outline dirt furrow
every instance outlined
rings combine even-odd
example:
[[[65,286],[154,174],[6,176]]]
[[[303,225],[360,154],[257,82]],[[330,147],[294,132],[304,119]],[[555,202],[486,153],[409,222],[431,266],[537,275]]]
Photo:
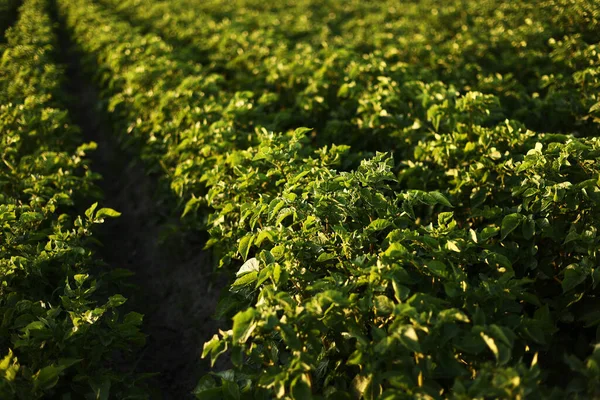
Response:
[[[101,206],[114,208],[122,213],[121,217],[105,224],[99,236],[102,245],[97,251],[110,268],[126,268],[134,273],[123,293],[129,299],[127,308],[145,314],[143,330],[148,336],[147,344],[137,359],[129,367],[139,372],[159,373],[149,381],[156,392],[155,398],[163,399],[180,399],[189,398],[198,378],[208,370],[208,363],[200,359],[202,345],[219,329],[212,317],[222,284],[214,284],[210,253],[202,251],[204,238],[201,234],[172,234],[179,231],[179,222],[170,210],[167,198],[160,194],[158,177],[147,174],[134,149],[123,149],[111,128],[110,119],[92,79],[84,73],[80,56],[57,13],[54,3],[52,9],[60,42],[62,63],[66,66],[67,81],[65,87],[73,120],[81,127],[84,140],[97,142],[99,148],[91,154],[93,170],[104,177],[99,184],[105,196]]]

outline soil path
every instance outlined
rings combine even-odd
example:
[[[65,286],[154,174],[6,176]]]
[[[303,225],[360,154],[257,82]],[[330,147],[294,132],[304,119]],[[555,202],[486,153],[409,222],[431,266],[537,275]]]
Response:
[[[208,371],[208,362],[200,359],[202,345],[217,332],[219,325],[211,318],[223,283],[213,284],[210,254],[202,250],[204,239],[201,235],[165,235],[166,232],[177,232],[178,220],[173,217],[165,198],[160,196],[158,177],[148,175],[133,150],[123,150],[113,134],[107,113],[95,87],[80,65],[81,58],[62,22],[58,18],[53,4],[53,15],[57,23],[57,34],[59,38],[61,62],[66,66],[67,81],[64,87],[70,98],[69,105],[72,118],[82,129],[84,140],[97,142],[99,148],[90,155],[93,170],[104,177],[99,184],[105,196],[100,206],[114,208],[122,213],[121,217],[106,223],[99,235],[103,247],[97,252],[111,268],[127,268],[135,274],[129,281],[135,284],[125,289],[128,309],[145,314],[143,330],[148,336],[147,344],[134,364],[127,366],[139,372],[155,372],[159,374],[148,382],[156,393],[153,397],[159,399],[182,399],[193,398],[191,393],[199,378]]]

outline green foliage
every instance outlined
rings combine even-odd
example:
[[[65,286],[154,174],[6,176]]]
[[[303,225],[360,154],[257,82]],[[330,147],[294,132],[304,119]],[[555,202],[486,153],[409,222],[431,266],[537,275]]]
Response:
[[[523,155],[495,162],[505,182],[521,182],[507,188],[498,185],[483,203],[466,214],[447,211],[453,205],[469,209],[470,193],[452,192],[452,202],[441,193],[399,189],[390,159],[380,154],[349,173],[335,172],[322,160],[335,152],[323,150],[318,158],[299,158],[293,149],[293,140],[278,138],[236,156],[236,169],[263,172],[231,179],[234,171],[225,169],[213,180],[224,183],[211,189],[207,196],[216,209],[210,234],[222,237],[223,249],[233,249],[238,241],[245,252],[230,251],[223,259],[229,260],[254,253],[255,266],[250,269],[244,264],[230,290],[242,310],[234,316],[233,329],[205,345],[205,354],[216,358],[226,350],[244,355],[236,365],[240,379],[254,379],[257,385],[281,396],[294,395],[294,381],[311,372],[312,392],[327,395],[358,390],[364,398],[465,395],[469,398],[496,393],[493,397],[560,396],[558,390],[538,388],[540,382],[560,381],[564,365],[552,352],[576,350],[566,344],[576,324],[582,333],[592,327],[596,332],[582,340],[598,341],[598,321],[589,323],[589,312],[597,306],[595,268],[598,243],[594,232],[599,221],[598,140],[551,142],[545,151],[540,144]],[[285,182],[271,197],[263,190],[258,198],[253,193],[267,181]],[[587,172],[574,162],[560,162],[562,154],[589,166]],[[248,234],[266,239],[249,246]],[[285,168],[277,168],[278,160],[288,160]],[[541,358],[544,370],[530,360]],[[573,324],[567,330],[559,328],[566,322]],[[571,385],[583,378],[577,372]],[[497,198],[509,199],[500,207]],[[223,300],[231,310],[231,298]],[[595,385],[581,390],[599,390]]]
[[[96,148],[96,143],[80,144],[79,130],[70,123],[68,114],[60,105],[62,73],[53,60],[56,44],[45,0],[26,0],[19,11],[19,20],[7,33],[8,40],[0,62],[0,159],[0,327],[0,399],[31,399],[70,396],[97,398],[137,396],[144,394],[143,385],[137,382],[138,377],[118,372],[111,364],[116,351],[126,353],[144,342],[144,336],[139,332],[142,316],[133,312],[122,317],[118,309],[126,300],[122,295],[107,294],[105,284],[111,276],[98,270],[103,265],[93,256],[95,226],[107,218],[119,216],[115,210],[104,208],[96,211],[97,203],[88,208],[84,216],[77,216],[76,207],[99,195],[94,183],[99,177],[90,170],[86,154]]]
[[[205,344],[203,357],[229,357],[234,368],[202,377],[194,393],[199,399],[496,398],[593,398],[600,395],[597,345],[600,341],[598,247],[600,176],[598,128],[598,14],[593,1],[424,1],[399,4],[395,2],[287,1],[270,4],[260,1],[207,2],[58,0],[60,9],[107,98],[117,129],[127,134],[127,143],[137,143],[150,167],[159,170],[180,202],[179,209],[191,229],[207,229],[211,237],[207,243],[232,281],[216,315],[231,324]]]

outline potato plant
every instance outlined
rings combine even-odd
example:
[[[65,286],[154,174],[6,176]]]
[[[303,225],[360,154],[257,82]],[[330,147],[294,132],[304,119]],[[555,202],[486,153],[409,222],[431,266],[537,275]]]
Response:
[[[126,300],[122,295],[107,292],[105,283],[112,279],[107,272],[99,272],[103,266],[93,253],[95,226],[119,215],[117,211],[90,203],[99,195],[95,182],[99,177],[90,168],[87,154],[96,148],[96,143],[82,143],[79,129],[71,123],[68,113],[61,102],[62,69],[53,61],[57,44],[45,0],[25,0],[19,10],[19,18],[8,32],[0,63],[0,185],[2,189],[0,195],[0,398],[5,399],[71,398],[102,398],[144,395],[143,384],[136,385],[137,377],[117,370],[113,360],[114,352],[126,353],[145,339],[139,331],[142,315],[135,313],[120,315],[119,308]],[[88,207],[84,214],[78,215],[76,209],[87,203]]]
[[[57,9],[82,54],[85,71],[94,76],[122,144],[138,149],[149,170],[159,174],[187,228],[209,232],[207,246],[231,282],[214,315],[230,323],[205,344],[203,356],[213,363],[226,356],[233,368],[213,371],[200,380],[193,394],[200,399],[437,399],[442,398],[583,399],[600,397],[599,239],[600,205],[600,73],[600,14],[594,0],[478,1],[358,2],[300,0],[273,3],[251,0],[225,2],[110,0],[57,0]],[[36,75],[23,89],[9,79],[1,95],[33,94],[49,86],[48,79]],[[14,66],[14,76],[28,71]],[[30,152],[48,143],[40,140]]]

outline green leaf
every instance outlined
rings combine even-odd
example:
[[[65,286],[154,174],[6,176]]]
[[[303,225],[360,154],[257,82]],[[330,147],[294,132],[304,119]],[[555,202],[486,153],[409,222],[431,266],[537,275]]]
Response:
[[[272,276],[273,282],[277,285],[279,284],[282,272],[281,265],[276,263],[273,269],[273,273]]]
[[[594,290],[598,285],[600,282],[600,267],[596,267],[598,268],[593,269],[592,276],[593,286]]]
[[[268,213],[269,220],[273,219],[285,205],[285,200],[275,199],[269,204]]]
[[[240,398],[240,392],[238,384],[236,382],[227,380],[223,380],[223,386],[222,388],[225,400],[239,400]]]
[[[588,112],[591,113],[595,113],[596,111],[600,111],[600,102],[598,102],[591,106]]]
[[[210,353],[211,359],[211,367],[213,367],[219,356],[223,354],[228,350],[227,343],[219,339],[218,335],[215,334],[210,341],[205,342],[203,347],[203,351],[201,357],[206,358]]]
[[[480,234],[480,238],[482,242],[484,242],[498,234],[500,230],[499,228],[494,226],[490,226],[483,229]]]
[[[75,274],[74,277],[73,277],[79,287],[81,287],[89,277],[89,274]]]
[[[195,397],[200,400],[223,400],[223,393],[221,387],[217,387],[212,377],[208,375],[201,378],[193,392]]]
[[[64,368],[57,367],[52,365],[40,369],[33,377],[33,381],[35,390],[44,391],[48,390],[55,386],[58,382],[60,373]]]
[[[254,240],[255,236],[254,234],[248,234],[241,239],[238,248],[238,250],[244,261],[246,261],[247,258],[252,244]]]
[[[482,338],[488,347],[492,352],[496,358],[497,361],[499,361],[500,357],[498,346],[496,344],[495,340],[491,337],[487,335],[483,332],[480,333],[480,334]]]
[[[410,294],[410,289],[406,286],[403,285],[399,283],[398,283],[396,279],[392,280],[392,286],[394,291],[394,295],[396,299],[399,303],[407,299]]]
[[[292,216],[296,214],[295,213],[294,209],[290,207],[287,207],[280,210],[277,216],[276,223],[278,225],[282,223],[288,216]]]
[[[535,232],[535,228],[536,226],[534,221],[532,220],[528,220],[523,223],[522,230],[523,237],[527,240],[529,240],[534,236]]]
[[[455,308],[447,309],[440,312],[438,316],[438,319],[445,322],[455,322],[457,321],[466,323],[470,323],[468,316],[461,311]]]
[[[485,201],[487,197],[487,194],[485,190],[481,189],[480,189],[476,191],[470,196],[471,203],[471,207],[473,208],[477,208],[481,206]]]
[[[276,246],[271,249],[271,253],[276,260],[278,260],[285,255],[285,246],[283,245],[279,245],[277,246]]]
[[[404,200],[402,204],[402,208],[403,212],[407,214],[411,219],[415,220],[416,218],[414,210],[412,205],[409,201],[405,200]]]
[[[93,214],[98,205],[97,201],[96,203],[92,204],[85,212],[86,217],[90,220],[93,219]]]
[[[254,271],[258,272],[260,270],[260,266],[259,262],[255,257],[248,259],[237,272],[235,276],[240,276]]]
[[[258,235],[256,239],[255,244],[256,246],[260,246],[265,239],[273,243],[276,238],[277,237],[276,232],[269,230],[262,230]]]
[[[202,198],[198,198],[192,195],[192,198],[186,202],[186,204],[184,210],[182,214],[182,217],[184,217],[189,213],[197,210],[203,199]]]
[[[296,377],[292,382],[291,387],[291,393],[292,399],[297,400],[312,400],[312,395],[310,381],[305,373],[300,375]]]
[[[426,268],[434,275],[440,277],[445,277],[447,274],[447,267],[443,262],[436,260],[430,260],[425,263]]]
[[[121,213],[114,210],[115,209],[107,208],[102,208],[96,212],[96,219],[108,217],[113,218],[120,217]]]
[[[438,214],[438,225],[440,225],[440,226],[449,224],[452,220],[454,215],[454,212],[442,212]]]
[[[352,382],[352,388],[356,399],[357,398],[362,398],[365,392],[370,384],[372,380],[372,376],[356,375]]]
[[[480,325],[482,326],[486,324],[486,316],[484,311],[480,307],[476,307],[474,313],[473,317],[473,321],[475,325]]]
[[[489,327],[494,337],[498,339],[507,346],[512,346],[511,340],[507,337],[505,333],[501,327],[495,324],[493,324],[489,326]]]
[[[233,321],[233,334],[232,338],[234,342],[241,343],[245,343],[248,339],[257,325],[255,321],[257,314],[256,310],[253,308],[248,308],[247,310],[239,312],[234,316]]]
[[[479,241],[476,231],[472,229],[469,229],[469,235],[471,239],[474,243],[478,243]]]
[[[510,260],[505,256],[501,254],[493,252],[489,252],[486,256],[486,261],[489,265],[497,267],[498,266],[504,267],[505,269],[510,270],[512,269],[512,264]]]
[[[433,199],[436,203],[443,205],[447,207],[453,208],[452,204],[450,202],[443,194],[438,191],[433,191],[435,192],[429,192],[427,195]]]
[[[304,135],[309,132],[313,131],[313,128],[303,127],[301,127],[294,130],[294,136],[298,135],[299,136]]]
[[[30,323],[24,328],[24,331],[28,332],[29,331],[33,331],[42,330],[46,329],[46,325],[41,321],[34,321]]]
[[[600,326],[600,310],[589,310],[583,314],[579,319],[585,323],[585,327],[587,328],[596,326]]]
[[[501,228],[501,239],[504,240],[510,233],[516,229],[523,220],[523,216],[518,213],[514,213],[505,216],[502,221]]]
[[[395,243],[391,243],[384,253],[384,256],[392,258],[399,258],[403,255],[407,253],[408,251],[403,245],[397,242],[393,242]]]
[[[383,295],[379,295],[374,298],[374,304],[375,312],[379,315],[391,315],[394,309],[394,304],[388,297]]]
[[[571,264],[565,268],[564,273],[564,277],[561,284],[563,292],[564,293],[574,288],[583,282],[584,282],[587,276],[582,267],[577,264]]]
[[[340,391],[336,391],[327,395],[327,400],[352,400],[352,398],[350,394],[346,392]]]
[[[91,381],[90,385],[94,393],[94,400],[108,400],[110,396],[111,381],[107,376],[99,382]]]
[[[380,231],[387,228],[388,227],[393,224],[388,220],[384,219],[376,219],[371,222],[367,228],[367,230],[375,232]]]
[[[234,288],[242,286],[246,286],[251,284],[257,280],[258,276],[258,272],[254,271],[252,272],[246,273],[234,281],[235,282],[231,285],[233,289]]]
[[[571,230],[566,236],[565,240],[564,240],[563,244],[566,244],[572,241],[574,241],[580,239],[580,235],[574,230]]]
[[[460,253],[461,251],[460,247],[459,247],[457,242],[453,240],[449,240],[446,244],[446,247],[448,250]]]
[[[80,361],[84,361],[84,359],[60,358],[58,361],[58,368],[62,370],[63,370],[76,364],[82,362]]]
[[[143,321],[144,315],[136,312],[130,312],[125,315],[124,323],[126,324],[138,326],[141,325]]]
[[[127,300],[125,297],[119,294],[117,294],[110,297],[108,302],[109,306],[114,307],[118,307],[125,303]]]
[[[421,349],[418,336],[414,327],[409,325],[404,330],[400,338],[401,342],[411,351],[417,353],[421,353]]]
[[[265,268],[261,270],[258,274],[257,280],[255,286],[257,288],[273,275],[272,274],[273,267],[270,265]]]
[[[325,262],[335,258],[335,254],[322,252],[317,259],[317,262]]]

